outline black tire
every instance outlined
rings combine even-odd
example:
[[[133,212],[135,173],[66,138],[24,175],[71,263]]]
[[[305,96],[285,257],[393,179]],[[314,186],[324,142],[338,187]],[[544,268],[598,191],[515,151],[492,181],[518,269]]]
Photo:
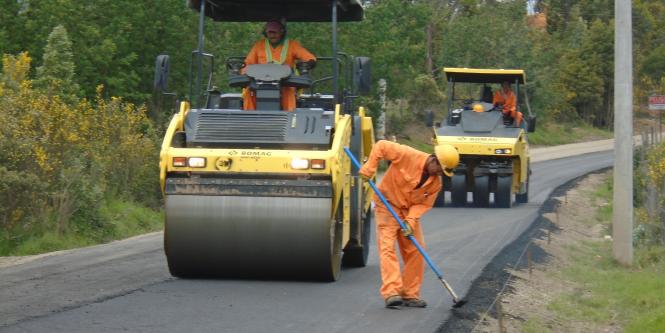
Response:
[[[345,267],[365,267],[367,264],[369,253],[371,229],[371,209],[368,209],[364,218],[363,219],[363,224],[361,228],[361,237],[360,241],[347,247],[344,251],[344,255],[342,259],[342,265]]]
[[[489,207],[489,176],[476,176],[474,180],[473,197],[474,205],[477,207]]]
[[[438,194],[433,206],[434,207],[440,208],[445,206],[445,191],[442,189]]]
[[[512,184],[513,178],[512,174],[507,176],[497,176],[497,183],[495,195],[495,203],[496,207],[501,208],[512,208]]]
[[[523,193],[517,193],[516,196],[516,202],[521,204],[528,203],[529,199],[529,190],[530,176],[531,175],[527,175],[526,186],[526,191]],[[530,170],[529,173],[530,174]]]
[[[467,193],[466,174],[454,174],[451,180],[451,195],[452,205],[456,207],[462,207],[466,205],[467,201]]]

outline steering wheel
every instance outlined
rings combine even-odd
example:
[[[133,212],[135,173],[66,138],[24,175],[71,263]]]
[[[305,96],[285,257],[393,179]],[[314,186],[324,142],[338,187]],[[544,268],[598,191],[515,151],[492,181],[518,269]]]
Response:
[[[246,62],[245,64],[244,59],[236,58],[228,58],[226,61],[226,65],[229,72],[233,74],[239,75],[241,70],[242,69],[246,67]]]
[[[468,110],[466,109],[471,109],[471,104],[473,103],[473,99],[467,98],[468,99],[464,99],[461,101],[461,105],[462,109]]]

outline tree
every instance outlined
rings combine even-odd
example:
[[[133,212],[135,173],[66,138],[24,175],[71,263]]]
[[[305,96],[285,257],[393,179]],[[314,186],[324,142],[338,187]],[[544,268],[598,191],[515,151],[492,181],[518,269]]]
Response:
[[[73,60],[72,45],[66,30],[62,25],[58,25],[53,30],[48,39],[44,52],[42,66],[37,68],[37,78],[35,81],[35,87],[48,90],[50,94],[60,95],[65,100],[72,100],[78,93],[79,87],[75,80],[75,68]]]

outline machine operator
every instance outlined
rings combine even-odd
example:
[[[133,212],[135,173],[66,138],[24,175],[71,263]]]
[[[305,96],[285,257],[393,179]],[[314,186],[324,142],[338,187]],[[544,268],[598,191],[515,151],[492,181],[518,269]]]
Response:
[[[266,23],[263,30],[264,37],[256,42],[245,59],[245,65],[274,63],[277,64],[284,64],[293,68],[296,61],[308,62],[310,69],[314,67],[316,63],[316,57],[306,49],[296,40],[290,40],[286,37],[287,33],[286,26],[279,21],[273,20]],[[296,87],[281,87],[281,105],[283,110],[292,111],[296,108]],[[248,88],[243,90],[243,101],[245,110],[256,110],[256,97],[255,92]]]

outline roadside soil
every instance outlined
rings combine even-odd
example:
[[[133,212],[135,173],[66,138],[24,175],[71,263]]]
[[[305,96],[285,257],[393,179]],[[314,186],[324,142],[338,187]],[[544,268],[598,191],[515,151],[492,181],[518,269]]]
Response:
[[[465,307],[453,311],[451,319],[440,328],[439,332],[524,332],[527,320],[554,332],[618,332],[622,330],[615,322],[603,327],[590,322],[581,322],[562,318],[547,308],[549,303],[562,294],[574,292],[584,292],[583,288],[570,281],[560,280],[558,272],[571,264],[570,246],[583,241],[609,242],[606,227],[595,220],[597,207],[608,204],[593,196],[594,191],[610,176],[609,170],[598,173],[594,173],[572,181],[555,191],[552,196],[541,209],[541,216],[527,232],[498,255],[473,284],[466,297],[469,302]],[[500,330],[496,303],[500,303],[503,331]]]

